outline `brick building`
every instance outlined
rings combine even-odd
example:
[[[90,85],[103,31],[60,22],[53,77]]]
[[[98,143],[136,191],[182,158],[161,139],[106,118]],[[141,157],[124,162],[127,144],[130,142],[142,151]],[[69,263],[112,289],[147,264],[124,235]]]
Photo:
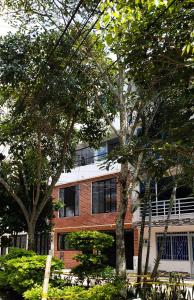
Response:
[[[69,247],[68,243],[65,239],[65,236],[68,232],[84,230],[99,230],[115,236],[115,229],[117,209],[120,197],[120,191],[118,181],[118,175],[120,171],[120,165],[114,165],[112,169],[102,168],[103,157],[106,153],[110,152],[116,142],[116,138],[105,142],[99,150],[95,151],[87,147],[82,147],[76,151],[76,167],[69,173],[63,173],[53,191],[53,198],[60,199],[64,202],[64,207],[57,213],[54,219],[54,246],[55,256],[63,260],[66,268],[71,268],[77,264],[73,258],[77,252]],[[130,200],[125,221],[125,236],[126,254],[127,270],[134,270],[137,254],[137,231],[132,229],[132,218],[130,204]],[[104,250],[108,258],[109,265],[115,267],[116,261],[116,249],[115,244],[109,249]]]

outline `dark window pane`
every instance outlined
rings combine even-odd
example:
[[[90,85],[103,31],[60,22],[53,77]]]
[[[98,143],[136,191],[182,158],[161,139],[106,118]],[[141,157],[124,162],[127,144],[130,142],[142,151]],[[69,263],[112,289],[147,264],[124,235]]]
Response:
[[[192,189],[189,187],[185,186],[181,186],[177,188],[176,191],[176,198],[184,198],[191,197],[193,196]]]
[[[104,199],[105,201],[105,211],[107,212],[111,211],[111,181],[109,180],[107,181],[105,181],[104,191],[105,191]]]
[[[189,260],[188,245],[188,240],[187,235],[184,235],[172,233],[170,234],[168,234],[165,241],[165,245],[163,254],[161,258],[163,259],[174,260]],[[163,237],[162,235],[160,236],[161,235],[157,236],[157,246],[158,254],[160,248]]]
[[[168,177],[163,177],[165,178],[160,179],[157,184],[157,188],[158,200],[169,200],[171,197],[172,192],[173,184],[172,178]]]
[[[72,186],[62,189],[60,189],[60,198],[63,202],[64,203],[64,207],[59,211],[59,217],[70,217],[79,215],[79,186]]]
[[[98,197],[98,185],[95,183],[93,183],[92,188],[92,213],[97,213],[99,209],[98,208],[98,202],[99,204]]]
[[[108,149],[108,153],[110,153],[118,144],[119,146],[119,139],[117,138],[113,138],[115,139],[112,139],[108,141],[107,140]]]
[[[87,147],[80,149],[76,150],[76,160],[75,165],[78,166],[82,166],[94,163],[94,150],[88,147]]]
[[[161,259],[172,259],[171,246],[171,237],[169,236],[167,236],[164,243],[164,249],[162,254]],[[157,239],[157,247],[158,253],[159,253],[161,245],[163,240],[163,236],[158,236]]]
[[[68,240],[64,239],[66,238],[67,233],[61,233],[59,234],[58,235],[58,245],[57,250],[72,250],[74,249],[71,245]]]
[[[103,160],[105,157],[107,153],[107,147],[106,143],[103,143],[100,147],[100,148],[96,150],[96,152],[95,156],[96,160],[100,161],[98,160]]]
[[[187,260],[189,259],[188,254],[188,241],[187,236],[172,236],[172,242],[173,256],[173,260]]]
[[[116,210],[116,183],[115,179],[110,179],[103,181],[99,181],[92,184],[92,211],[93,213],[97,213],[112,212]]]
[[[64,189],[60,189],[59,194],[60,201],[61,200],[64,204]],[[59,211],[59,217],[64,217],[64,205]]]
[[[114,177],[112,180],[111,178],[110,185],[111,183],[110,191],[111,195],[110,193],[111,201],[111,205],[110,203],[111,207],[111,212],[117,211],[116,210],[116,181]]]

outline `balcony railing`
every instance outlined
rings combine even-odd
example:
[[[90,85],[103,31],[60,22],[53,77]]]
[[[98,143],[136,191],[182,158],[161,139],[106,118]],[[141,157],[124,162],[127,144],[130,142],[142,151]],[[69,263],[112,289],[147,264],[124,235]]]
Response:
[[[172,208],[171,214],[171,218],[178,218],[180,219],[184,217],[190,216],[190,214],[194,214],[194,198],[192,197],[188,197],[186,198],[179,198],[174,201],[174,204]],[[160,200],[152,202],[152,217],[155,219],[166,219],[168,213],[170,202],[170,200]],[[140,212],[142,212],[142,208],[141,206]]]

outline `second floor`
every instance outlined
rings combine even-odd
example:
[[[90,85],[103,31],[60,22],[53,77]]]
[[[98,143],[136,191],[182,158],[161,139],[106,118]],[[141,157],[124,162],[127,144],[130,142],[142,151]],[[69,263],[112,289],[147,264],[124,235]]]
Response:
[[[164,177],[158,181],[154,180],[151,184],[151,195],[150,193],[151,206],[147,205],[146,211],[147,209],[146,218],[148,222],[149,216],[149,210],[151,210],[151,217],[153,222],[161,221],[165,221],[168,215],[169,211],[169,207],[171,206],[172,183],[170,177]],[[192,188],[184,183],[185,184],[179,184],[177,185],[170,216],[170,220],[184,220],[182,219],[189,220],[194,218],[194,198]],[[133,222],[137,222],[141,221],[141,217],[143,208],[143,206],[140,199],[139,206],[133,217]],[[140,184],[140,198],[143,197],[144,192],[144,188]]]
[[[89,228],[94,227],[101,228],[103,231],[103,226],[109,226],[106,228],[115,228],[116,218],[118,206],[120,199],[120,190],[118,182],[118,172],[113,174],[104,176],[96,177],[86,180],[70,183],[72,184],[65,184],[58,186],[56,186],[53,192],[53,197],[60,200],[63,204],[63,206],[55,215],[54,223],[56,228],[62,228],[66,226],[76,228]],[[131,213],[130,200],[129,203],[126,219],[126,224],[129,226],[131,223]]]

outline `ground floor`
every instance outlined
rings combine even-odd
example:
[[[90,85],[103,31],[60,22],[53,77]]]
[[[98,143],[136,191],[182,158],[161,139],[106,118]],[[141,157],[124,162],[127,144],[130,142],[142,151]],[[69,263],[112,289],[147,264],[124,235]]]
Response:
[[[65,268],[70,269],[75,266],[78,264],[77,263],[74,258],[76,254],[80,253],[74,249],[71,248],[68,242],[65,238],[68,232],[69,231],[62,231],[62,228],[61,231],[55,231],[54,238],[54,250],[55,256],[64,261],[64,264]],[[138,237],[137,236],[137,230],[129,229],[125,231],[125,237],[126,257],[126,261],[127,269],[131,271],[137,270],[136,269],[137,246]],[[103,254],[106,255],[107,259],[107,264],[115,268],[116,266],[116,237],[115,230],[108,229],[110,230],[102,230],[100,231],[111,235],[112,235],[114,239],[114,242],[112,246],[106,249],[104,249]]]
[[[181,226],[169,226],[168,233],[165,242],[164,249],[160,263],[159,268],[160,271],[171,272],[181,272],[191,274],[194,276],[194,225],[183,225]],[[164,226],[159,226],[155,227],[152,227],[151,234],[151,243],[150,256],[149,271],[151,271],[154,265],[154,262],[158,254],[163,236]],[[143,256],[143,261],[145,264],[145,259],[147,250],[148,240],[148,228],[146,228],[144,237]]]

